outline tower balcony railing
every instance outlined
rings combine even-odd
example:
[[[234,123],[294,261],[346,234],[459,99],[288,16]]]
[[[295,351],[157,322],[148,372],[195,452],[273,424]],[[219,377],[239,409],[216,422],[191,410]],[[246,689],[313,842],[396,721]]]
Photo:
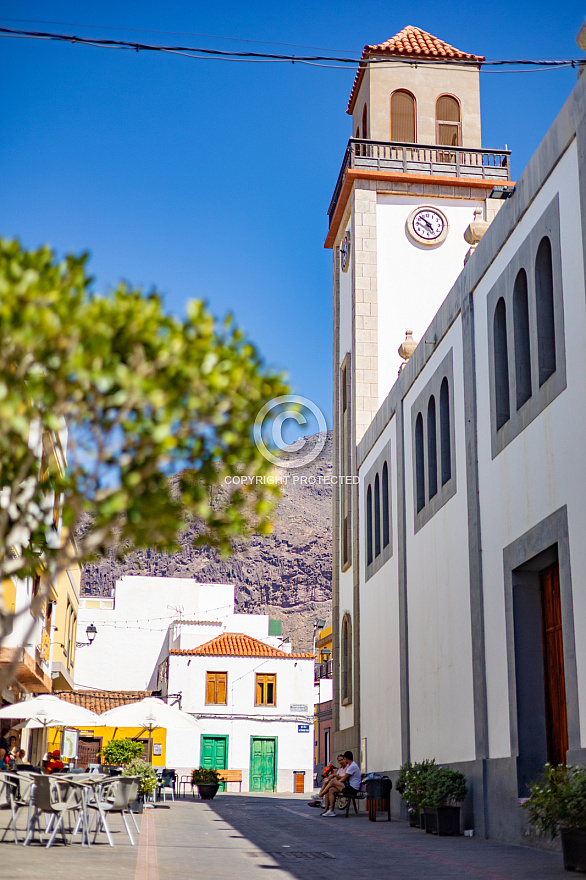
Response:
[[[501,182],[510,180],[510,150],[493,150],[393,142],[387,142],[350,138],[328,213],[331,224],[346,174],[349,169],[357,169],[378,172],[393,172],[451,177],[464,177],[474,179],[487,179]]]

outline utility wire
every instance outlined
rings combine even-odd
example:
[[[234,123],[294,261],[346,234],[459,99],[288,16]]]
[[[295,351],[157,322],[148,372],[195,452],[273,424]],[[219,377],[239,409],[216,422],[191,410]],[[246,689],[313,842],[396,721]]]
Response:
[[[402,57],[381,59],[377,57],[359,58],[328,56],[301,56],[254,52],[236,52],[185,46],[167,46],[142,43],[131,41],[91,38],[87,38],[51,32],[32,31],[0,27],[0,36],[50,40],[80,44],[103,48],[117,48],[137,51],[154,51],[175,54],[185,54],[196,59],[211,58],[222,60],[230,60],[297,63],[317,66],[319,62],[331,62],[328,66],[349,65],[365,68],[372,65],[415,65],[442,66],[453,64],[478,67],[481,62],[465,59],[446,59],[419,57]],[[586,65],[586,59],[499,59],[482,62],[482,66],[487,67],[508,65],[546,68],[579,67]]]
[[[0,17],[0,21],[6,21],[18,23],[59,25],[69,27],[77,27],[89,29],[114,31],[124,31],[138,33],[143,33],[203,37],[207,39],[221,40],[240,43],[248,43],[264,45],[278,45],[293,48],[301,48],[332,52],[350,52],[354,50],[344,49],[329,49],[302,44],[294,44],[276,41],[229,37],[193,32],[157,30],[152,30],[137,28],[129,28],[105,25],[100,26],[49,20],[32,20]]]

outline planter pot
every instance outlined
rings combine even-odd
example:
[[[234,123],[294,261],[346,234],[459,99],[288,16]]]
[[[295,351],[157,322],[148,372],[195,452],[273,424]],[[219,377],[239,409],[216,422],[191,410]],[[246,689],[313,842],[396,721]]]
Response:
[[[561,835],[562,847],[564,863],[564,868],[571,871],[575,870],[582,871],[586,871],[586,830],[575,829],[573,830],[562,830]]]
[[[436,834],[440,836],[460,835],[460,807],[451,806],[435,807],[426,807],[424,812],[425,820],[425,829],[427,833]]]
[[[129,803],[129,808],[136,814],[142,814],[143,812],[144,804],[142,798],[137,798],[136,800]]]
[[[203,784],[199,784],[197,787],[202,800],[210,800],[214,798],[219,788],[219,784],[211,784],[207,785]]]
[[[425,814],[414,809],[409,812],[409,823],[410,827],[425,829]]]

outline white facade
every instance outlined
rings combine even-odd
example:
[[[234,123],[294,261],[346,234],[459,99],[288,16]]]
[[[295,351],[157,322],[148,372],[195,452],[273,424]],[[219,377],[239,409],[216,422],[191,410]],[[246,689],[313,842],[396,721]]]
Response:
[[[170,655],[169,661],[168,682],[169,693],[182,693],[182,709],[194,715],[202,725],[200,735],[167,731],[167,766],[190,769],[201,764],[202,737],[226,737],[227,768],[242,771],[242,791],[251,790],[251,752],[253,740],[274,739],[277,766],[276,791],[294,791],[295,773],[303,773],[306,791],[313,789],[313,665],[313,658],[296,658],[185,655]],[[205,705],[206,677],[207,672],[227,673],[227,705]],[[276,706],[255,706],[255,680],[257,672],[276,675]],[[229,784],[228,788],[238,790],[240,786]]]
[[[295,774],[304,774],[305,788],[313,789],[313,654],[291,654],[291,645],[280,636],[271,635],[268,615],[240,614],[234,612],[234,585],[198,583],[191,579],[127,576],[117,581],[113,599],[87,598],[81,601],[79,620],[80,633],[92,622],[98,631],[93,644],[78,652],[76,676],[78,686],[112,690],[160,690],[171,702],[180,700],[181,708],[195,716],[201,725],[197,734],[167,730],[165,763],[180,775],[200,765],[207,742],[225,739],[225,768],[242,771],[242,791],[249,790],[251,783],[251,753],[254,743],[270,740],[275,753],[275,791],[294,791]],[[242,634],[256,640],[252,648],[257,656],[227,653],[197,654],[199,647],[227,634]],[[276,705],[255,705],[256,673],[276,675]],[[206,704],[206,673],[225,673],[227,677],[226,704]]]
[[[583,75],[525,172],[462,270],[462,257],[467,248],[460,229],[452,251],[444,250],[446,276],[437,266],[438,290],[451,271],[453,285],[442,303],[433,304],[435,268],[418,276],[419,255],[392,260],[408,246],[398,202],[384,197],[388,217],[382,213],[380,192],[377,198],[376,244],[378,289],[368,308],[378,316],[376,360],[380,393],[378,411],[371,412],[372,390],[357,386],[354,407],[369,414],[357,438],[352,561],[335,575],[334,627],[353,609],[352,661],[356,669],[351,706],[338,706],[337,748],[362,746],[369,771],[396,773],[403,762],[433,757],[465,771],[471,789],[463,810],[464,823],[483,835],[518,842],[524,840],[525,818],[518,804],[547,761],[586,764],[586,591],[580,574],[586,563],[583,524],[586,520],[586,474],[582,463],[586,416],[586,142],[586,79]],[[416,331],[420,344],[393,385],[394,347],[387,342],[397,321]],[[349,302],[357,320],[360,300],[345,293],[334,272],[340,295],[340,317]],[[346,348],[349,318],[339,319],[338,348]],[[339,702],[341,669],[349,661],[342,656],[335,689]],[[339,544],[334,553],[334,567],[341,570]],[[353,711],[352,729],[344,720]],[[391,296],[395,277],[399,296]]]

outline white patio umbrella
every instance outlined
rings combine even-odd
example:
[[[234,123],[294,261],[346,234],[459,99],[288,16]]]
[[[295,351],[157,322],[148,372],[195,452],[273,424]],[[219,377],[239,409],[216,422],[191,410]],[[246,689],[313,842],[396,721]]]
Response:
[[[116,707],[101,714],[100,719],[103,725],[115,727],[137,727],[151,731],[156,728],[163,728],[177,730],[193,730],[200,729],[198,722],[189,714],[167,704],[161,698],[149,697],[140,701]]]
[[[77,726],[90,727],[103,726],[104,723],[99,715],[81,706],[64,701],[53,695],[43,695],[38,697],[8,705],[0,709],[0,719],[22,720],[30,723],[30,728],[61,727]]]

